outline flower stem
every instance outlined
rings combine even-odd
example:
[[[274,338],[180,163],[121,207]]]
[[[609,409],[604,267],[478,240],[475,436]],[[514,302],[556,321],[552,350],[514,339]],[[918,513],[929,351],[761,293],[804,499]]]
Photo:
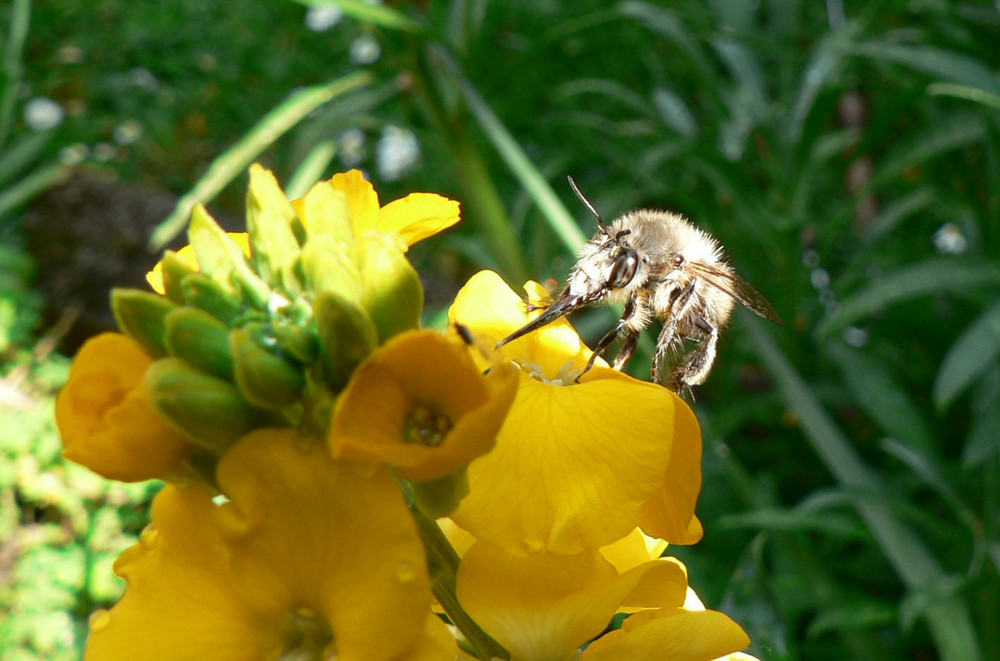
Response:
[[[462,633],[477,656],[482,659],[510,659],[510,654],[492,638],[467,614],[458,601],[456,594],[456,578],[459,561],[458,555],[436,522],[428,517],[413,503],[411,509],[427,553],[432,582],[433,593],[452,622]]]

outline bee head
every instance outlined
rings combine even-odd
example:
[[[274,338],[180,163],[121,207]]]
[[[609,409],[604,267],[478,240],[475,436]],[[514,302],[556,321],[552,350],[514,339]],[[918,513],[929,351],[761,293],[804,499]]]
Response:
[[[625,239],[632,231],[627,229],[614,232],[607,226],[593,204],[581,193],[572,177],[568,177],[569,182],[573,190],[598,221],[598,231],[582,249],[580,257],[569,278],[567,286],[555,301],[542,314],[499,342],[497,348],[542,327],[547,325],[577,309],[608,296],[613,291],[627,287],[635,279],[640,263],[639,255]]]

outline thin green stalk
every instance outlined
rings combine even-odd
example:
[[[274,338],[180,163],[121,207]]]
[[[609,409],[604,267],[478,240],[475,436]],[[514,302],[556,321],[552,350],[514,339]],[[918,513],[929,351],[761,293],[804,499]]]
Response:
[[[185,229],[193,207],[211,199],[226,185],[243,172],[263,151],[315,109],[343,94],[371,84],[374,75],[367,71],[358,71],[328,83],[318,85],[301,90],[266,115],[238,142],[213,161],[206,173],[187,194],[180,199],[173,213],[155,229],[150,240],[151,250],[158,250]]]
[[[439,69],[427,61],[426,52],[421,52],[413,68],[428,118],[444,141],[451,154],[450,162],[463,192],[463,217],[474,223],[484,236],[498,267],[508,279],[518,283],[524,282],[530,275],[520,240],[511,227],[509,217],[482,156],[471,139],[466,125],[455,119],[443,101],[435,75]]]
[[[459,562],[459,557],[435,521],[429,518],[415,505],[411,509],[428,556],[434,595],[453,623],[462,633],[479,658],[486,660],[495,659],[510,659],[510,654],[483,630],[479,626],[463,609],[456,596],[456,579]]]
[[[878,493],[886,490],[876,473],[869,469],[829,414],[822,407],[809,388],[782,353],[774,339],[761,323],[743,318],[742,322],[757,349],[757,353],[779,385],[791,410],[795,412],[806,438],[840,484],[862,493]],[[865,522],[875,541],[906,587],[913,592],[932,590],[948,579],[937,561],[917,535],[904,523],[895,517],[885,501],[860,498],[855,502],[858,513]],[[942,659],[946,661],[978,661],[982,658],[966,601],[950,595],[923,612]]]
[[[24,72],[23,61],[23,51],[30,24],[31,0],[15,0],[10,11],[10,29],[3,55],[3,84],[0,93],[0,150],[2,150],[12,127],[13,114]]]
[[[535,201],[547,222],[560,240],[570,251],[575,252],[587,238],[547,181],[515,139],[468,79],[464,76],[455,60],[445,48],[437,47],[433,49],[433,56],[440,60],[457,82],[466,102],[502,158]]]

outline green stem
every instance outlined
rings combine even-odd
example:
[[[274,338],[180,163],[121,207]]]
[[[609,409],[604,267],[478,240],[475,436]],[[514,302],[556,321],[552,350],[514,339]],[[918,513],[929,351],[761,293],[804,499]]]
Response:
[[[10,10],[10,31],[7,39],[6,48],[3,54],[2,73],[4,80],[0,90],[0,149],[4,145],[11,129],[13,114],[24,72],[23,61],[23,51],[29,29],[31,4],[30,0],[16,0]]]
[[[450,162],[462,190],[463,217],[473,222],[484,235],[498,267],[509,280],[519,283],[529,278],[529,271],[521,242],[511,226],[508,215],[481,153],[473,142],[466,124],[447,108],[438,85],[446,83],[438,79],[440,68],[429,62],[426,50],[420,50],[412,68],[428,119],[436,128],[437,134],[443,137],[451,154]]]
[[[456,579],[459,562],[459,557],[436,522],[428,517],[414,504],[411,509],[428,556],[428,563],[431,573],[433,593],[453,624],[460,630],[478,657],[482,659],[510,659],[510,654],[483,630],[479,626],[462,607],[456,596]]]

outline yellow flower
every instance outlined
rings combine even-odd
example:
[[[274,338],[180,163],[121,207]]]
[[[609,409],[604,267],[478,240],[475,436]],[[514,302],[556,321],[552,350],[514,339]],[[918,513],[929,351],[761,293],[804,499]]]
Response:
[[[79,351],[73,363],[68,381],[56,401],[56,419],[64,447],[64,456],[108,478],[129,482],[151,479],[178,479],[186,472],[185,459],[193,448],[181,435],[174,431],[152,407],[144,381],[146,371],[153,361],[135,341],[119,333],[104,333],[89,340]]]
[[[200,484],[165,488],[154,501],[152,523],[136,546],[124,552],[115,569],[129,584],[117,606],[93,616],[85,659],[89,661],[108,659],[244,659],[337,658],[348,660],[415,659],[453,659],[457,650],[447,648],[447,633],[430,613],[431,593],[423,549],[415,526],[392,476],[384,468],[366,476],[330,458],[324,446],[287,429],[260,429],[248,435],[228,452],[219,464],[219,483],[231,501],[217,506],[208,489]]]
[[[459,221],[459,203],[439,195],[430,193],[414,193],[380,207],[378,196],[371,183],[367,181],[361,171],[356,169],[337,174],[324,183],[334,189],[344,193],[351,216],[351,224],[354,237],[359,237],[368,230],[375,229],[382,232],[399,234],[408,246],[450,227]],[[291,203],[307,228],[310,224],[304,198]]]
[[[572,554],[611,543],[641,524],[645,531],[672,542],[692,542],[701,529],[694,516],[694,504],[701,482],[700,465],[701,440],[696,421],[683,401],[666,389],[603,367],[601,363],[574,383],[591,354],[567,322],[563,319],[507,345],[505,352],[522,370],[516,399],[497,438],[495,449],[469,466],[470,493],[451,517],[481,540],[518,555],[545,551]],[[527,321],[524,304],[493,272],[474,275],[458,295],[450,311],[450,322],[467,326],[491,345]],[[542,289],[532,283],[536,297]]]
[[[431,480],[453,474],[490,449],[513,399],[518,383],[517,369],[501,365],[484,377],[464,344],[433,331],[410,331],[398,335],[377,349],[355,371],[348,385],[337,401],[328,441],[335,457],[389,463],[404,479]]]
[[[457,576],[457,596],[468,613],[498,642],[511,652],[512,661],[608,660],[635,661],[667,659],[708,660],[746,647],[750,642],[741,628],[721,612],[685,610],[687,582],[684,565],[669,557],[652,560],[620,573],[594,549],[571,555],[541,553],[528,556],[513,556],[482,542],[476,542],[465,552]],[[616,612],[639,611],[626,619],[622,630],[606,634],[593,643],[579,656],[578,648],[602,633]]]

